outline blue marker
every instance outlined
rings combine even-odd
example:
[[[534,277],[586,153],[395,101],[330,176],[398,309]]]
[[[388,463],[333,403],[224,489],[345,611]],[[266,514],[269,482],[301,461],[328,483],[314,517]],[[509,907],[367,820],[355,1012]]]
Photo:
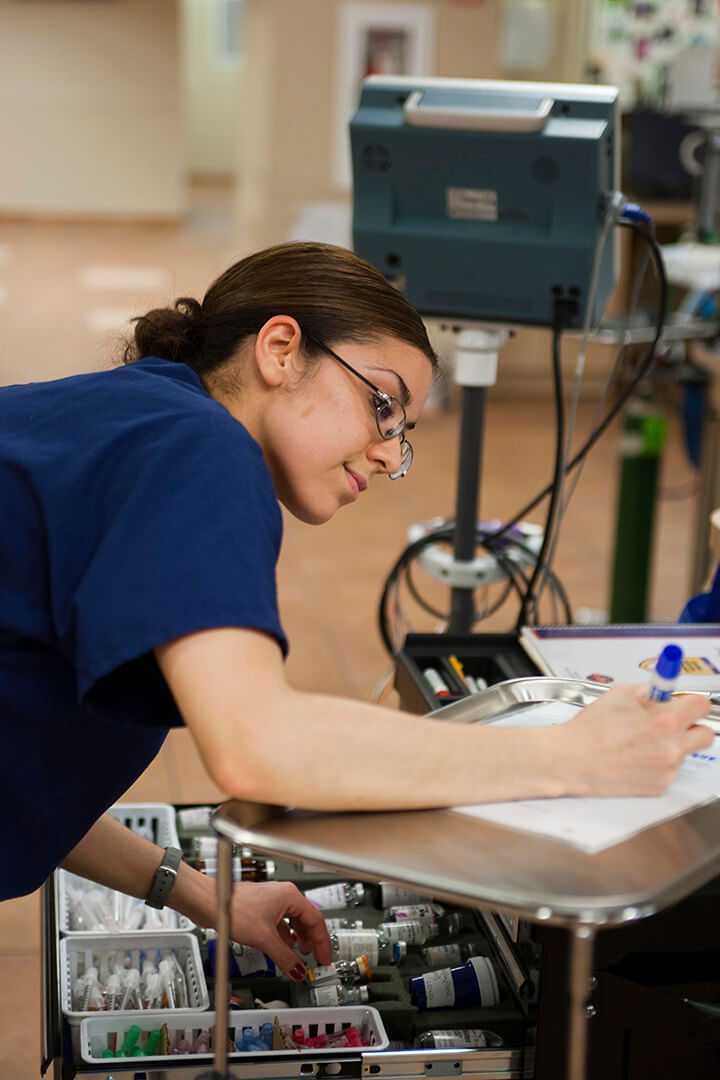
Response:
[[[650,700],[661,702],[669,700],[675,689],[676,683],[682,669],[683,657],[683,651],[679,646],[671,644],[664,647],[658,658],[650,687],[649,696]]]

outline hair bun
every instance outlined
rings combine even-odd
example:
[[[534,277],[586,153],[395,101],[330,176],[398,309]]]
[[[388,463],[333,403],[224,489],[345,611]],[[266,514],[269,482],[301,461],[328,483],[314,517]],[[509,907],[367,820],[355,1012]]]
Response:
[[[181,363],[192,363],[202,348],[204,334],[202,306],[192,297],[184,297],[176,300],[172,307],[154,309],[136,320],[135,333],[135,349],[138,356],[153,356]]]
[[[184,331],[186,339],[194,352],[201,352],[204,341],[203,310],[202,306],[194,297],[182,297],[175,300],[174,306],[176,311],[180,313],[185,319]]]
[[[174,308],[188,319],[192,321],[201,319],[203,312],[202,306],[194,297],[182,297],[175,300]]]

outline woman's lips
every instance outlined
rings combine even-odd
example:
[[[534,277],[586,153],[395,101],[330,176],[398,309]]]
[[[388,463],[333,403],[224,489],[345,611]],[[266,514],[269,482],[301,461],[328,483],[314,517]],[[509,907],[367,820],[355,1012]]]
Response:
[[[358,496],[367,489],[368,483],[364,476],[355,472],[345,466],[345,470],[348,476],[350,485],[354,495]]]

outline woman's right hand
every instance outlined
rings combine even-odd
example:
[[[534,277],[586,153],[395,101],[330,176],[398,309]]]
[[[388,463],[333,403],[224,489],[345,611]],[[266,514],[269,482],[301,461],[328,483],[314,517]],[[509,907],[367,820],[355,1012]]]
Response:
[[[662,704],[649,700],[647,686],[626,686],[611,689],[566,724],[559,726],[557,732],[563,731],[567,739],[565,746],[571,753],[570,769],[578,778],[578,789],[574,794],[593,796],[656,796],[662,794],[675,778],[687,754],[710,749],[715,737],[710,728],[696,723],[710,712],[709,699],[699,695],[680,696]]]

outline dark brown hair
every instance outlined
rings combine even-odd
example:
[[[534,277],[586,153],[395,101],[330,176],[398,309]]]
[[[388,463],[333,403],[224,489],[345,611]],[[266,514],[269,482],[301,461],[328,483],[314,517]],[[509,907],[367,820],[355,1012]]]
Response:
[[[155,309],[137,318],[133,340],[126,347],[124,358],[126,364],[150,355],[187,364],[203,379],[218,374],[248,338],[256,334],[270,317],[280,314],[295,317],[303,332],[302,350],[310,357],[318,352],[311,339],[329,344],[342,341],[363,342],[388,334],[420,350],[436,368],[437,359],[420,316],[410,303],[370,264],[347,249],[328,244],[303,242],[277,245],[239,260],[213,282],[201,303],[191,297],[178,298],[172,307]]]

